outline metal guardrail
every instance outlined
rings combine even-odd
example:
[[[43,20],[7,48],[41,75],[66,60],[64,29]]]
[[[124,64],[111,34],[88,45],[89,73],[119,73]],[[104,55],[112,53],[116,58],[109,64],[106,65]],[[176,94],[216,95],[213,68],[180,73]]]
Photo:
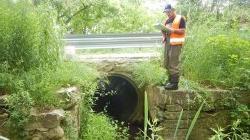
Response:
[[[81,49],[91,49],[110,48],[146,48],[161,47],[161,38],[162,38],[160,33],[134,33],[130,34],[114,34],[94,35],[66,35],[64,39],[66,47],[74,47],[76,50]]]

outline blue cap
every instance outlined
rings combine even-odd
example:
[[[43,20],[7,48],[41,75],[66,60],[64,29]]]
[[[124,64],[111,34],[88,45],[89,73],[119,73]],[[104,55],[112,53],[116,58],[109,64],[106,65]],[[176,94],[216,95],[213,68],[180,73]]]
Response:
[[[165,9],[164,7],[164,12],[168,12],[172,10],[174,8],[170,5],[172,4],[166,4]]]

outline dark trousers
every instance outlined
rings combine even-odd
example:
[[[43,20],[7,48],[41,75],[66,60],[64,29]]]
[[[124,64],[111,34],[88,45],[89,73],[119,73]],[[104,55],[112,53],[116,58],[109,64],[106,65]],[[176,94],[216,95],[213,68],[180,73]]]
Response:
[[[179,67],[180,61],[180,56],[182,48],[182,46],[174,46],[166,45],[165,43],[164,50],[164,65],[165,67],[168,71],[169,78],[169,82],[176,83],[180,82],[179,81],[180,73],[180,65]]]

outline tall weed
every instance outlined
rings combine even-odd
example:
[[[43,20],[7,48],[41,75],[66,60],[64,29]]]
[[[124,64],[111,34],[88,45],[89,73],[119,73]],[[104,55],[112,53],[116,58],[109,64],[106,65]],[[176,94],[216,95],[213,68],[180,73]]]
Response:
[[[208,37],[204,42],[199,45],[197,44],[192,44],[195,46],[191,46],[191,42],[188,47],[185,51],[183,56],[184,60],[183,65],[184,76],[188,79],[190,79],[206,85],[218,86],[222,87],[231,88],[229,89],[235,88],[243,90],[249,90],[249,86],[250,82],[249,79],[250,75],[249,71],[250,67],[250,59],[249,55],[250,49],[250,41],[238,38],[237,36],[227,36],[219,35],[215,37]]]
[[[0,16],[1,21],[0,22],[0,43],[1,41],[0,50],[0,63],[8,63],[10,71],[20,71],[18,72],[26,71],[35,67],[38,67],[46,65],[54,66],[58,63],[59,59],[59,46],[60,48],[59,38],[57,38],[57,30],[54,29],[54,25],[50,18],[49,13],[43,13],[33,7],[29,2],[25,1],[20,1],[13,3],[7,0],[2,0],[0,6],[1,11]]]
[[[143,87],[150,84],[156,85],[160,85],[160,84],[164,83],[167,78],[166,74],[166,70],[161,67],[159,63],[155,62],[140,62],[142,63],[134,64],[133,67],[133,71],[132,73],[134,77],[135,82],[137,83],[139,87]]]
[[[83,135],[82,139],[87,140],[110,140],[125,139],[122,134],[120,134],[116,131],[118,128],[117,124],[116,124],[109,119],[108,117],[103,114],[98,114],[90,113],[89,116],[86,126],[86,130]]]

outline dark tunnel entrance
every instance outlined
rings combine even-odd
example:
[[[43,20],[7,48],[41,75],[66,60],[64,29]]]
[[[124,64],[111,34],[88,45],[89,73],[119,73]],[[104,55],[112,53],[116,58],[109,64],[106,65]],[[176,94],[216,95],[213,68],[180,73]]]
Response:
[[[113,74],[109,76],[108,75],[107,82],[101,79],[98,85],[98,89],[95,94],[94,98],[95,98],[94,104],[92,108],[96,113],[103,112],[109,116],[113,119],[118,121],[119,122],[124,122],[125,124],[129,129],[130,139],[137,135],[137,133],[141,130],[143,130],[143,119],[142,121],[138,121],[138,114],[140,114],[141,105],[139,94],[139,90],[136,86],[133,81],[132,81],[127,77],[123,75],[119,74]]]
[[[134,112],[137,106],[138,102],[138,90],[136,86],[132,83],[127,78],[122,75],[110,75],[112,76],[108,76],[108,81],[106,82],[102,80],[99,83],[98,89],[96,93],[95,94],[95,99],[96,99],[94,103],[93,110],[97,112],[97,113],[102,112],[104,112],[115,120],[127,122],[130,121],[131,116]]]

